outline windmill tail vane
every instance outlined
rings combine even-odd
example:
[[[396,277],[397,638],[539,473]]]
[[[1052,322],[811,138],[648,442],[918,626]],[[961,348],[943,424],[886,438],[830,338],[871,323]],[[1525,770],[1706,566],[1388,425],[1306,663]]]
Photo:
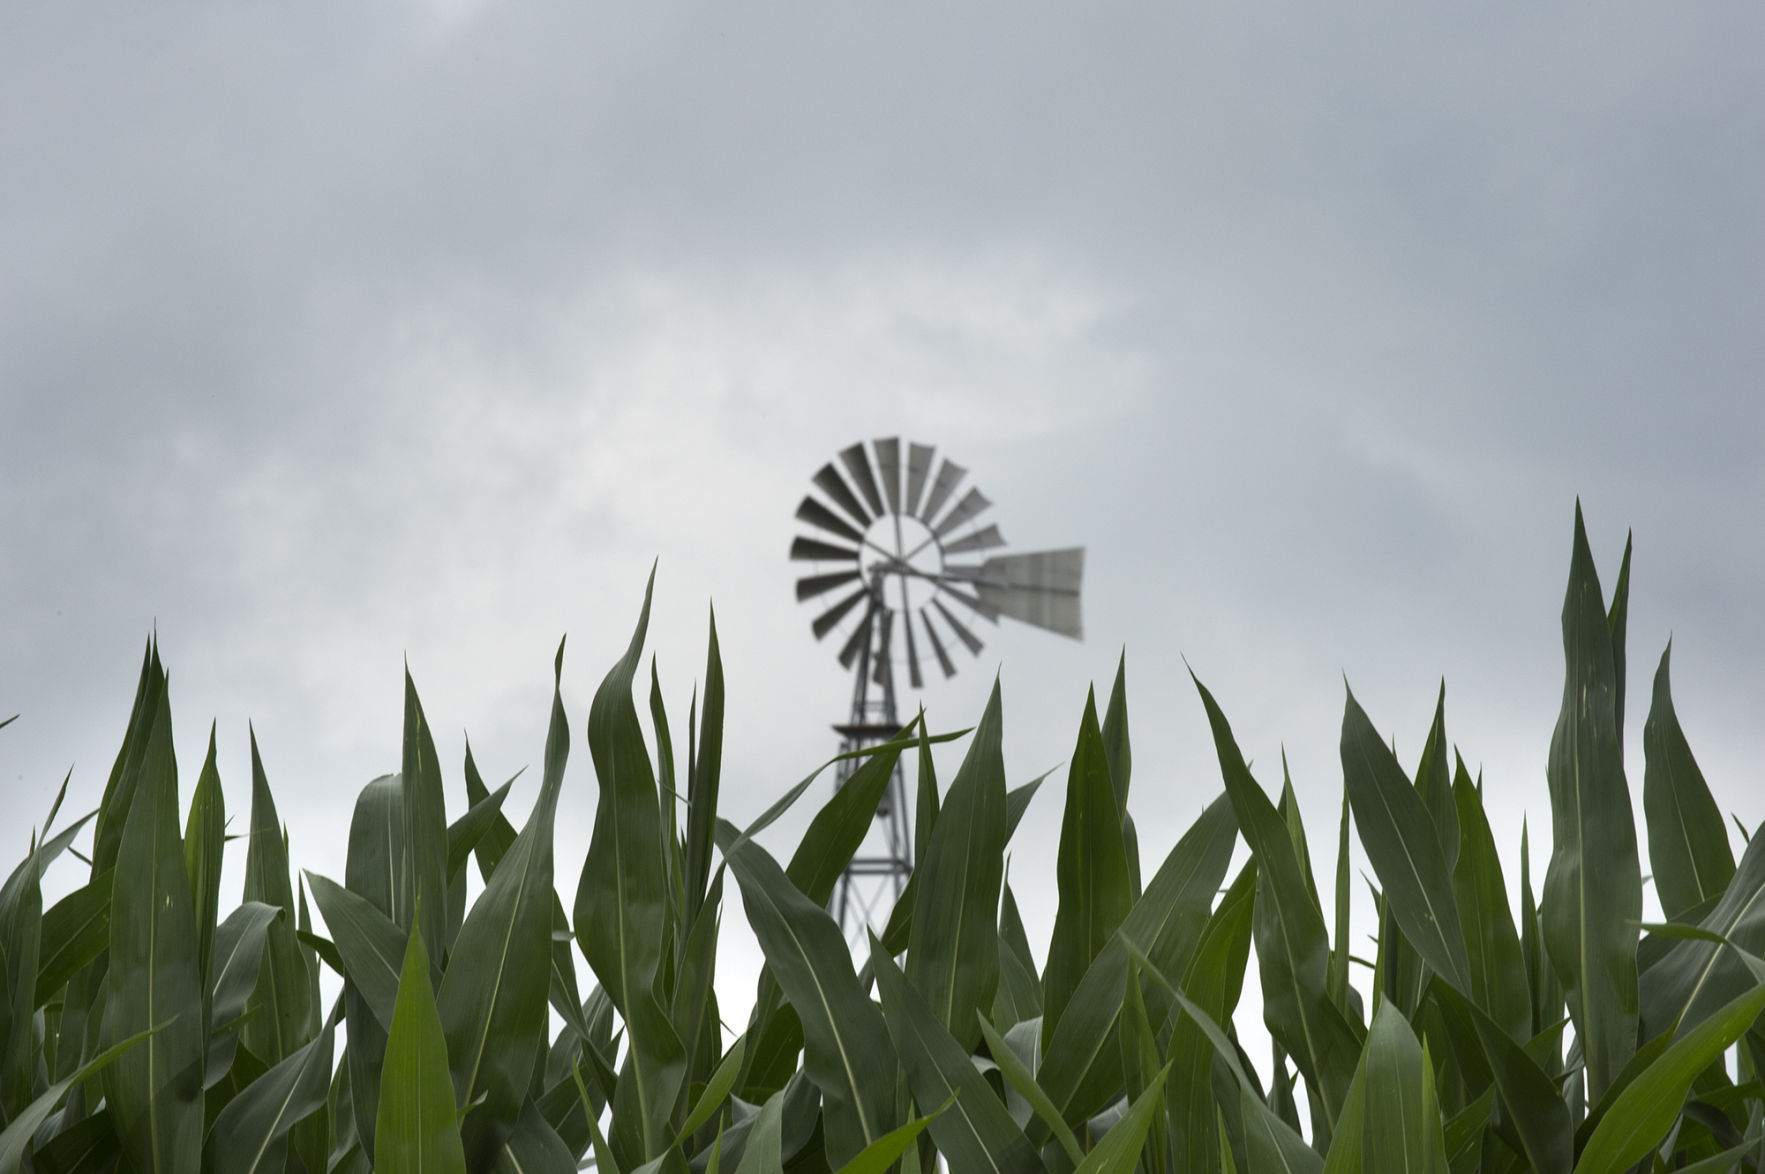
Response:
[[[1083,637],[1080,595],[1084,566],[1084,547],[1007,555],[999,527],[978,521],[993,504],[977,487],[962,485],[969,470],[937,454],[934,446],[888,438],[852,444],[816,471],[795,515],[808,531],[793,538],[790,559],[813,565],[794,587],[799,603],[815,601],[821,609],[809,625],[817,641],[838,638],[837,660],[854,677],[848,721],[835,726],[844,753],[889,741],[900,732],[896,687],[897,657],[911,689],[924,689],[927,668],[933,662],[946,680],[957,672],[953,653],[958,646],[977,657],[985,645],[974,630],[982,623],[996,625],[1002,616],[1078,640]],[[850,939],[858,942],[900,896],[913,865],[904,776],[898,762],[877,811],[877,826],[845,872],[831,906]],[[841,760],[835,786],[849,779],[857,759]]]

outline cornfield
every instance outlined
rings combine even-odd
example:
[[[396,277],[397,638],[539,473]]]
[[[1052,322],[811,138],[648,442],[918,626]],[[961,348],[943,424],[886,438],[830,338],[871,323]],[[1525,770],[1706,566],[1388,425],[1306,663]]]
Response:
[[[219,888],[227,818],[212,737],[186,813],[181,802],[164,668],[150,643],[126,735],[95,812],[56,829],[67,785],[0,895],[0,1174],[470,1171],[707,1174],[1001,1172],[1005,1174],[1410,1171],[1571,1173],[1764,1170],[1765,850],[1756,836],[1736,865],[1726,828],[1676,720],[1663,653],[1643,726],[1643,802],[1650,870],[1665,923],[1644,924],[1642,863],[1623,748],[1629,546],[1608,604],[1577,512],[1562,624],[1566,683],[1547,762],[1552,829],[1549,862],[1535,892],[1523,835],[1512,889],[1474,781],[1447,739],[1443,699],[1412,772],[1350,695],[1342,724],[1343,793],[1332,904],[1322,902],[1290,783],[1273,794],[1250,773],[1221,707],[1198,680],[1224,788],[1143,883],[1130,799],[1131,757],[1124,678],[1084,711],[1067,773],[1053,932],[1039,966],[1004,867],[1008,841],[1041,782],[1007,787],[998,688],[971,732],[932,736],[921,719],[866,758],[816,814],[787,862],[755,837],[812,789],[813,773],[746,829],[717,818],[725,688],[714,623],[702,687],[679,751],[651,667],[647,732],[636,700],[650,607],[591,703],[586,736],[600,790],[592,835],[570,910],[554,888],[554,820],[572,734],[555,689],[537,799],[520,829],[465,754],[466,809],[449,822],[442,772],[416,690],[406,675],[401,772],[368,783],[354,808],[343,878],[291,874],[288,847],[255,742],[243,900],[224,912]],[[884,931],[856,958],[826,908],[902,754],[917,757],[916,872]],[[715,991],[722,898],[733,881],[766,961],[745,1027],[725,1031]],[[1254,948],[1272,1076],[1264,1082],[1233,1026]],[[1377,925],[1350,926],[1350,828],[1374,871]],[[45,910],[41,877],[65,852],[91,867],[85,883]],[[961,768],[940,788],[930,746],[966,735]],[[342,994],[324,1006],[320,968],[336,972]],[[1248,861],[1228,877],[1240,836]]]

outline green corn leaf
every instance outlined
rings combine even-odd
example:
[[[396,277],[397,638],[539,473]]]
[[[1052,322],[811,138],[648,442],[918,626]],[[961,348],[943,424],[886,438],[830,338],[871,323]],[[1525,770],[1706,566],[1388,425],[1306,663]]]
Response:
[[[1084,974],[1125,917],[1132,902],[1129,870],[1114,789],[1092,692],[1088,697],[1069,771],[1067,798],[1056,865],[1059,899],[1046,968],[1043,975],[1045,1038],[1051,1039]]]
[[[1160,1108],[1167,1068],[1159,1072],[1129,1108],[1125,1116],[1110,1129],[1078,1166],[1076,1174],[1132,1174],[1139,1162],[1148,1132]]]
[[[1765,837],[1755,836],[1744,853],[1737,871],[1713,909],[1699,923],[1700,935],[1682,937],[1642,976],[1641,989],[1644,1029],[1648,1039],[1676,1029],[1683,1032],[1750,988],[1754,981],[1736,952],[1720,947],[1724,939],[1745,950],[1765,955]],[[1664,935],[1667,927],[1655,927]]]
[[[1641,885],[1633,813],[1622,761],[1620,714],[1622,680],[1616,659],[1617,649],[1577,505],[1572,566],[1561,620],[1567,669],[1562,709],[1552,738],[1546,772],[1552,803],[1554,846],[1541,904],[1543,937],[1553,968],[1568,992],[1570,1009],[1586,1057],[1589,1097],[1597,1101],[1629,1059],[1637,1037],[1638,1002],[1635,923],[1641,915]]]
[[[640,618],[625,655],[606,676],[591,703],[588,738],[600,791],[591,843],[577,888],[574,924],[581,951],[620,1012],[628,1017],[641,991],[649,991],[659,963],[668,918],[662,862],[653,847],[659,839],[659,811],[654,774],[632,694],[633,680],[642,655],[654,582],[653,568]]]
[[[953,1099],[937,1110],[908,1122],[880,1138],[838,1170],[836,1174],[885,1174],[934,1120],[949,1108]],[[715,1170],[708,1170],[707,1174],[715,1174]]]
[[[269,925],[285,915],[283,910],[261,902],[247,901],[235,908],[217,928],[214,953],[209,973],[216,1027],[229,1023],[244,1013],[262,958]]]
[[[802,1021],[807,1072],[823,1096],[829,1162],[842,1165],[899,1124],[895,1103],[895,1050],[881,1013],[860,988],[841,932],[826,911],[798,891],[766,851],[725,821],[718,821],[718,842],[740,886],[750,923],[772,971]]]
[[[94,835],[92,875],[97,876],[115,867],[124,826],[132,806],[157,714],[164,700],[167,680],[158,655],[156,639],[150,639],[146,649],[125,738],[108,778],[97,818]]]
[[[513,841],[515,833],[502,813],[502,806],[519,773],[493,792],[485,791],[473,765],[468,777],[469,810],[448,827],[448,870],[451,889],[455,877],[494,828],[507,828],[507,838],[496,853],[497,860]],[[482,794],[473,796],[472,781],[477,781],[477,788]],[[494,862],[485,870],[487,881],[489,873],[494,871]],[[471,761],[468,743],[467,762]]]
[[[1626,1087],[1590,1137],[1575,1168],[1575,1174],[1621,1174],[1654,1148],[1679,1116],[1694,1079],[1747,1031],[1765,1008],[1765,982],[1758,982],[1683,1034]]]
[[[1290,1126],[1268,1108],[1247,1085],[1240,1085],[1239,1094],[1249,1156],[1249,1170],[1277,1172],[1284,1174],[1321,1174],[1325,1162]]]
[[[1389,1001],[1379,1007],[1367,1039],[1366,1088],[1362,1128],[1363,1170],[1371,1174],[1446,1174],[1440,1112],[1433,1085],[1433,1069],[1423,1047],[1402,1014]]]
[[[998,937],[994,919],[1002,881],[1006,827],[1000,691],[997,679],[967,753],[944,799],[926,854],[915,869],[922,877],[917,889],[905,975],[942,1026],[953,1035],[966,1053],[972,1051],[979,1039],[976,1013],[990,1006],[998,983]]]
[[[1308,893],[1290,837],[1277,810],[1249,772],[1225,718],[1208,690],[1193,676],[1209,718],[1222,771],[1238,824],[1258,864],[1254,929],[1264,994],[1264,1018],[1272,1036],[1286,1049],[1305,1078],[1322,1099],[1327,1120],[1339,1116],[1360,1052],[1359,1032],[1332,1000],[1326,987],[1329,946],[1321,913]],[[1327,1145],[1326,1129],[1313,1118],[1320,1143]]]
[[[434,893],[420,922],[427,956],[439,963],[446,951],[447,918],[448,836],[443,784],[433,739],[407,664],[404,676],[404,719],[401,766],[402,812],[405,846],[393,919],[403,928],[410,929],[417,892]]]
[[[1687,911],[1724,893],[1736,870],[1725,825],[1680,726],[1671,697],[1669,670],[1671,641],[1663,653],[1654,679],[1652,705],[1643,730],[1645,757],[1644,804],[1653,877],[1665,918],[1678,921]]]
[[[982,1035],[994,1060],[1011,1086],[1029,1105],[1033,1113],[1051,1133],[1075,1166],[1083,1161],[1083,1152],[1075,1135],[1052,1100],[1026,1064],[1011,1046],[984,1017],[977,1015]]]
[[[1345,1016],[1350,1010],[1348,973],[1350,952],[1350,841],[1351,803],[1345,786],[1341,804],[1334,895],[1334,922],[1332,939],[1334,943],[1330,955],[1326,978],[1327,992]]]
[[[1371,1048],[1364,1048],[1340,1116],[1332,1133],[1330,1144],[1323,1166],[1323,1174],[1358,1174],[1364,1168],[1364,1136],[1366,1093],[1366,1070]]]
[[[675,1137],[674,1146],[681,1146],[700,1127],[710,1120],[726,1102],[742,1069],[748,1036],[744,1035],[737,1038],[711,1075]]]
[[[0,1132],[0,1174],[20,1174],[27,1152],[37,1132],[57,1109],[70,1089],[103,1074],[112,1063],[155,1035],[159,1028],[143,1031],[113,1044],[45,1089]],[[197,1169],[193,1164],[185,1169]]]
[[[108,944],[113,869],[99,875],[61,899],[43,914],[42,947],[33,1009],[40,1009],[64,989],[76,974],[99,956]]]
[[[1460,846],[1453,878],[1453,888],[1466,945],[1471,977],[1470,996],[1516,1041],[1532,1035],[1531,996],[1523,951],[1507,900],[1507,891],[1496,846],[1477,791],[1460,759],[1452,787]]]
[[[1178,971],[1187,963],[1229,862],[1236,835],[1230,803],[1222,796],[1186,831],[1120,925],[1120,935],[1152,959],[1161,971]],[[1121,946],[1107,944],[1080,980],[1068,1012],[1046,1041],[1038,1078],[1068,1121],[1080,1121],[1103,1107],[1120,1083],[1119,1059],[1112,1033],[1120,1006],[1128,960]],[[1168,1014],[1169,1000],[1156,989],[1149,994],[1149,1005],[1160,1022]],[[1038,1145],[1048,1139],[1041,1126],[1032,1122],[1030,1136]]]
[[[498,1174],[574,1174],[577,1168],[576,1157],[564,1141],[546,1120],[532,1101],[528,1101],[523,1107],[515,1129],[497,1156],[493,1169]]]
[[[561,699],[562,648],[555,662],[554,692],[540,793],[527,823],[463,921],[436,999],[452,1068],[456,1100],[477,1106],[462,1123],[462,1140],[468,1160],[477,1168],[490,1164],[515,1129],[536,1063],[547,1041],[553,912],[553,827],[569,746],[569,730]]]
[[[1455,903],[1451,869],[1440,848],[1440,832],[1423,799],[1405,777],[1403,770],[1349,691],[1343,719],[1341,753],[1346,786],[1363,846],[1382,884],[1391,912],[1422,959],[1461,991],[1468,992],[1473,988],[1464,937]],[[1448,801],[1453,798],[1445,784],[1437,782]]]
[[[444,1032],[431,986],[430,967],[421,932],[411,932],[400,971],[395,1008],[388,1036],[376,1118],[374,1167],[378,1174],[465,1174],[466,1166]]]
[[[1216,1022],[1229,1022],[1237,1004],[1250,951],[1257,871],[1252,858],[1233,881],[1204,926],[1181,983],[1188,996]],[[1197,1021],[1178,1007],[1166,1052],[1174,1061],[1166,1087],[1176,1168],[1208,1172],[1218,1160],[1217,1113],[1213,1087],[1214,1053]]]
[[[875,936],[871,935],[871,960],[875,971],[880,1002],[915,1101],[922,1109],[954,1101],[949,1111],[940,1115],[928,1128],[939,1150],[948,1157],[953,1169],[1029,1173],[1044,1170],[1036,1151],[975,1066],[968,1050],[939,1023],[937,1013],[912,986]]]
[[[402,979],[402,958],[408,956],[408,933],[393,923],[371,901],[321,875],[307,871],[305,877],[341,957],[349,983],[384,1030],[390,1030],[398,992]]]
[[[225,833],[225,805],[216,763],[215,728],[211,725],[208,749],[193,795],[184,835],[184,848],[198,936],[198,965],[200,973],[209,974],[219,916],[219,894]]]
[[[725,686],[713,608],[710,615],[704,690],[704,702],[689,774],[685,861],[686,917],[694,921],[705,901],[710,883],[712,851],[720,786],[725,700]]]
[[[169,707],[162,688],[128,818],[118,844],[110,921],[109,973],[100,1040],[108,1047],[162,1025],[144,1048],[126,1052],[104,1071],[103,1087],[128,1159],[143,1174],[183,1174],[199,1164],[204,1116],[202,1095],[206,1041],[202,1020],[202,976],[197,967],[197,932],[178,822],[177,782]]]
[[[877,807],[885,793],[905,743],[899,738],[862,763],[843,784],[838,787],[811,820],[787,866],[786,873],[796,887],[812,900],[825,905],[831,898],[842,875],[875,821]]]
[[[786,1093],[781,1090],[768,1099],[762,1107],[750,1131],[735,1174],[782,1174],[782,1118]]]
[[[384,962],[362,959],[363,976],[377,993],[371,1002],[357,979],[345,985],[344,997],[349,1046],[346,1050],[352,1115],[364,1160],[373,1152],[382,1065],[386,1047],[386,1033],[396,995],[397,977],[409,935],[395,927],[405,852],[402,779],[397,775],[385,775],[370,781],[357,798],[350,828],[345,878],[348,892],[360,898],[378,918],[351,911],[351,916],[374,923],[361,929],[384,938]],[[311,874],[306,877],[328,925],[332,924]],[[377,988],[373,987],[375,970],[385,971]],[[393,933],[384,933],[385,924],[393,927]],[[339,935],[332,926],[333,941]]]
[[[331,1081],[335,1027],[341,1012],[341,1002],[317,1037],[259,1077],[233,1098],[215,1119],[207,1143],[209,1168],[216,1174],[268,1174],[282,1170],[281,1147],[291,1127],[325,1107]]]
[[[289,1057],[317,1035],[319,1027],[319,1008],[309,989],[309,976],[297,937],[296,909],[283,830],[252,730],[250,737],[253,785],[251,824],[246,863],[244,900],[262,902],[283,910],[286,916],[269,925],[265,957],[256,989],[248,1005],[252,1015],[241,1028],[241,1043],[271,1066]]]
[[[1501,1101],[1503,1111],[1524,1156],[1537,1174],[1567,1174],[1572,1158],[1573,1126],[1570,1111],[1557,1084],[1526,1049],[1513,1039],[1499,1021],[1442,983],[1433,988],[1436,997],[1471,1024]]]
[[[4,997],[0,997],[0,1101],[6,1119],[25,1109],[34,1097],[39,1048],[34,1013],[42,943],[43,911],[41,888],[42,849],[36,844],[0,890],[0,979],[4,980]]]

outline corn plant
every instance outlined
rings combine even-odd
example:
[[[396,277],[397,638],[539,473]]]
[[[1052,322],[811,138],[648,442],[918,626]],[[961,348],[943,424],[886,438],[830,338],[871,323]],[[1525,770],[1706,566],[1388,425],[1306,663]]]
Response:
[[[450,822],[434,742],[407,672],[400,771],[367,784],[353,811],[343,878],[291,873],[287,843],[254,739],[243,900],[223,914],[219,884],[228,822],[212,736],[186,812],[181,808],[165,670],[150,643],[123,745],[94,813],[55,830],[67,785],[0,894],[0,1174],[487,1171],[634,1174],[928,1174],[939,1162],[962,1174],[1416,1171],[1566,1174],[1764,1169],[1765,839],[1734,860],[1724,823],[1675,717],[1663,653],[1643,729],[1643,824],[1663,923],[1643,923],[1641,857],[1623,748],[1629,547],[1608,604],[1577,513],[1564,613],[1565,693],[1546,761],[1552,825],[1550,859],[1536,891],[1522,833],[1516,903],[1483,806],[1483,789],[1446,738],[1443,694],[1412,772],[1350,694],[1342,726],[1343,793],[1333,902],[1323,904],[1290,781],[1273,792],[1252,776],[1221,706],[1197,679],[1224,786],[1146,879],[1130,807],[1131,755],[1124,672],[1101,709],[1087,701],[1067,773],[1051,941],[1033,950],[1005,866],[1007,844],[1042,781],[1007,786],[997,686],[944,789],[923,717],[863,760],[782,863],[756,838],[816,782],[813,772],[745,829],[717,817],[725,688],[714,628],[681,755],[650,664],[647,732],[636,700],[650,607],[594,698],[586,724],[599,804],[571,909],[557,896],[553,835],[571,728],[555,687],[537,799],[518,830],[466,750],[465,807]],[[903,753],[918,758],[917,870],[885,929],[855,958],[826,907]],[[724,1024],[716,969],[723,896],[734,883],[766,961],[745,1023]],[[1376,877],[1372,956],[1351,955],[1350,831]],[[1234,1025],[1254,950],[1270,1063],[1253,1065]],[[45,910],[40,880],[65,852],[89,866],[86,882]]]

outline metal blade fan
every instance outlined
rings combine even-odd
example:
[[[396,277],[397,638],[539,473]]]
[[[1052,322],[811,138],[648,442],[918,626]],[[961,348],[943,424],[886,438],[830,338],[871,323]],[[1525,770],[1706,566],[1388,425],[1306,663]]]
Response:
[[[815,564],[795,585],[798,602],[819,602],[810,628],[819,641],[839,632],[838,660],[855,675],[848,723],[837,726],[844,752],[884,742],[900,731],[896,694],[898,657],[911,688],[923,689],[926,652],[947,679],[957,671],[950,652],[959,644],[977,657],[984,645],[973,629],[979,620],[996,625],[1001,615],[1076,639],[1082,637],[1080,594],[1084,557],[1083,547],[1012,555],[1000,553],[1006,543],[997,526],[977,520],[993,505],[977,487],[962,487],[968,469],[937,455],[933,446],[887,438],[853,444],[818,470],[795,515],[808,529],[791,543],[790,559]],[[861,938],[865,929],[899,897],[912,866],[903,777],[899,765],[876,812],[886,845],[880,852],[854,857],[831,904],[850,938]],[[838,784],[850,776],[856,760],[841,761]]]

